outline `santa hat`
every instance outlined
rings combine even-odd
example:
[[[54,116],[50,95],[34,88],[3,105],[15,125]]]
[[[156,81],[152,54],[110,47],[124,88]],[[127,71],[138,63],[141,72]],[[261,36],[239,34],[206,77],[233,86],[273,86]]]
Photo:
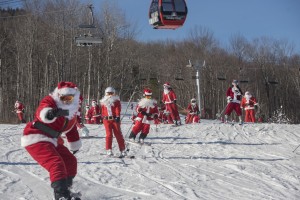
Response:
[[[74,83],[70,82],[65,82],[63,81],[58,83],[57,90],[58,94],[63,96],[64,95],[75,95],[78,90],[77,86]]]
[[[193,98],[192,97],[191,102],[196,102],[196,100],[197,99]]]
[[[145,89],[144,91],[144,95],[147,96],[153,95],[152,94],[152,90],[150,89]]]
[[[167,88],[170,88],[171,86],[169,82],[166,82],[163,86]]]

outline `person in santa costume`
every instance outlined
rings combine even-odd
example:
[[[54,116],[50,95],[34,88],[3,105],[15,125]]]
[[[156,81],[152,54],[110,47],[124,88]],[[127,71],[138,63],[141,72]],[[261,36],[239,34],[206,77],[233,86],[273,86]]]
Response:
[[[196,99],[195,98],[191,98],[191,104],[190,102],[187,108],[188,113],[186,117],[186,124],[195,123],[199,123],[200,120],[199,115],[200,111],[199,113],[199,108],[196,102]]]
[[[100,124],[102,120],[101,119],[101,112],[100,107],[97,103],[96,100],[92,100],[92,107],[90,108],[90,112],[92,116],[91,121],[92,124]]]
[[[15,103],[14,107],[15,109],[16,115],[17,113],[18,119],[19,119],[21,123],[26,123],[26,122],[24,118],[25,107],[22,103],[21,101],[17,100]]]
[[[51,186],[54,190],[55,200],[64,199],[71,199],[80,200],[80,198],[72,198],[70,192],[70,188],[77,173],[77,160],[74,155],[82,146],[80,138],[76,127],[80,93],[76,85],[71,82],[59,82],[57,86],[53,92],[42,99],[35,113],[34,120],[26,125],[21,140],[21,146],[25,148],[32,157],[40,165],[48,171],[50,176]],[[61,134],[65,134],[68,142],[69,150],[64,144]]]
[[[244,121],[247,122],[255,122],[255,107],[259,106],[258,105],[256,98],[252,96],[250,92],[246,90],[245,95],[242,99],[241,104],[241,108],[245,110],[245,117]]]
[[[225,112],[225,123],[229,122],[228,121],[228,117],[231,113],[234,110],[239,118],[239,124],[242,124],[242,111],[240,107],[240,103],[242,99],[243,95],[243,93],[241,89],[238,84],[238,82],[237,80],[233,80],[232,83],[232,85],[228,88],[226,93],[227,99],[227,104]]]
[[[82,137],[88,137],[89,135],[89,131],[85,125],[83,124],[81,114],[82,116],[82,109],[83,97],[84,96],[80,95],[79,107],[77,115],[77,125],[76,123],[77,129],[79,133]]]
[[[137,117],[135,119],[135,123],[130,134],[129,139],[130,141],[134,142],[136,137],[140,131],[141,132],[138,143],[139,142],[144,144],[144,139],[146,138],[149,133],[150,127],[150,123],[154,123],[153,121],[154,119],[158,119],[159,111],[158,113],[157,101],[153,99],[152,98],[152,90],[150,89],[145,89],[144,92],[144,98],[143,98],[139,101],[136,109],[137,113]]]
[[[172,119],[175,120],[175,124],[177,125],[181,125],[181,121],[180,119],[178,110],[176,102],[177,100],[176,95],[169,83],[166,83],[163,85],[164,89],[162,102],[166,105],[166,111],[168,111],[169,112]]]
[[[126,156],[126,154],[125,141],[121,131],[121,124],[120,117],[121,109],[121,105],[119,96],[115,95],[115,89],[112,87],[107,87],[105,90],[105,95],[100,101],[102,112],[103,123],[106,131],[106,151],[108,156],[112,156],[113,154],[112,149],[113,135],[114,135],[117,141],[121,155],[122,156]]]
[[[85,123],[87,124],[91,124],[91,118],[92,116],[91,111],[89,105],[86,105],[85,110]]]

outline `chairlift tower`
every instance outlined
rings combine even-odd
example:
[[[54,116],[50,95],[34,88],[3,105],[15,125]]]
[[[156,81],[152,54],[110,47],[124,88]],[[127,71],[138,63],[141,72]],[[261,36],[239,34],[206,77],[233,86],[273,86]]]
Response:
[[[196,80],[197,90],[198,100],[198,104],[200,113],[200,117],[202,112],[201,107],[200,92],[200,73],[199,73],[201,66],[199,61],[197,60],[195,65],[192,64],[190,60],[189,59],[189,64],[185,66],[188,67],[193,67],[196,71],[196,76],[192,78],[195,78]],[[205,65],[205,61],[204,59],[202,66],[203,68]]]

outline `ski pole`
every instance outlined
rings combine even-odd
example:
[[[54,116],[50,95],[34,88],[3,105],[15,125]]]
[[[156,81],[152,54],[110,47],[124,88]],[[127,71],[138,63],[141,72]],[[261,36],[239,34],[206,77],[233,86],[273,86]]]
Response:
[[[129,106],[130,102],[131,104],[132,99],[135,94],[137,89],[138,89],[138,86],[136,86],[130,98],[128,103],[124,114],[121,119],[121,121],[122,121],[127,112],[127,110]]]
[[[293,151],[294,152],[300,147],[300,143]]]
[[[218,113],[216,114],[217,118],[220,118],[223,113],[226,109],[229,104],[229,102],[225,107],[221,112],[222,113]]]

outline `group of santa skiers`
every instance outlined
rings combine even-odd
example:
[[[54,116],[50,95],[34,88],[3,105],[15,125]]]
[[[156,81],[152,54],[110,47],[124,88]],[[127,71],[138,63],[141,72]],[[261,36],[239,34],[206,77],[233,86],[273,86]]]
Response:
[[[35,113],[34,120],[28,123],[25,128],[21,140],[21,144],[38,164],[45,168],[49,173],[51,185],[54,191],[55,200],[80,200],[80,197],[74,196],[71,190],[73,180],[77,173],[77,160],[74,155],[82,146],[79,133],[88,135],[88,131],[82,122],[80,114],[83,99],[76,85],[71,82],[59,82],[57,86],[53,92],[42,99]],[[121,158],[127,155],[127,151],[124,137],[121,131],[121,106],[120,99],[113,87],[106,87],[104,95],[100,101],[100,107],[94,100],[92,103],[91,119],[95,124],[99,123],[100,117],[104,125],[106,133],[105,144],[106,153],[109,157],[113,155],[112,149],[113,135],[116,139],[118,144]],[[129,136],[130,142],[136,142],[143,143],[149,133],[150,125],[155,121],[159,120],[162,110],[162,106],[159,110],[156,100],[152,98],[152,89],[145,89],[143,92],[143,98],[140,99],[136,107],[137,114],[135,118],[135,122]],[[245,108],[246,114],[245,121],[255,121],[253,106],[257,106],[256,99],[247,91],[244,97],[242,92],[238,85],[237,81],[233,81],[231,86],[227,91],[228,104],[225,113],[225,120],[227,120],[232,111],[235,110],[241,122],[241,108]],[[163,110],[169,113],[164,119],[179,126],[181,122],[176,102],[176,95],[169,83],[165,83],[162,101],[164,108]],[[196,103],[196,99],[192,98],[187,108],[188,112],[185,123],[195,123],[199,122],[199,109]],[[23,121],[22,114],[24,109],[18,100],[15,106],[19,119]],[[64,145],[63,134],[66,138],[69,148]],[[135,138],[139,135],[138,140]]]

